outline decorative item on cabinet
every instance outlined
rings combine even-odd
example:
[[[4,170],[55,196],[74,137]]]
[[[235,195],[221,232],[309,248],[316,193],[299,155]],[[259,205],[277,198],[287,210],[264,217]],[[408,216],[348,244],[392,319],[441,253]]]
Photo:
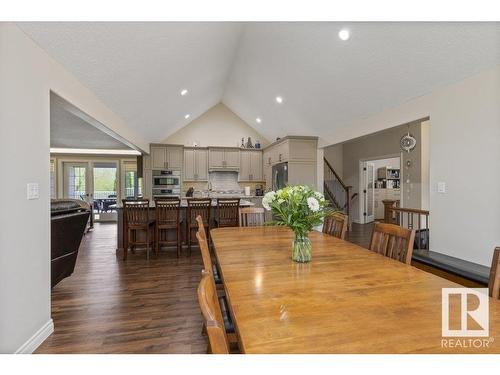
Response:
[[[251,136],[250,138],[249,136],[246,144],[246,148],[253,149],[254,147],[251,140]]]
[[[260,141],[258,140],[256,140],[255,147],[255,149],[260,149],[261,147]]]

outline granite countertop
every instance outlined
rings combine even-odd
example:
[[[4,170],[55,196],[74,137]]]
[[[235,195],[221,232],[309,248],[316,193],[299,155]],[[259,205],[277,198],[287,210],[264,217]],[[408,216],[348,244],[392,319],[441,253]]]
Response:
[[[254,206],[255,204],[242,198],[241,200],[240,198],[240,207],[247,207]],[[181,198],[181,206],[182,208],[186,208],[188,204],[187,203],[188,198],[183,197],[185,198]],[[217,207],[217,203],[216,198],[211,198],[212,202],[211,203],[212,207]],[[150,200],[150,208],[154,208],[155,207],[154,202],[154,200]],[[122,204],[120,204],[116,206],[117,209],[121,209],[123,207]],[[230,198],[232,197],[227,197]]]

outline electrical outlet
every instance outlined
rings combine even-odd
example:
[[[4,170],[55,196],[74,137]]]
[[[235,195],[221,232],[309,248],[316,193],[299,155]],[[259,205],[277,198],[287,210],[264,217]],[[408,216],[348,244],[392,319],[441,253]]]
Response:
[[[444,182],[438,182],[437,187],[438,194],[439,193],[446,193],[446,183]]]
[[[28,183],[27,186],[27,198],[28,200],[39,199],[39,184],[37,183]]]

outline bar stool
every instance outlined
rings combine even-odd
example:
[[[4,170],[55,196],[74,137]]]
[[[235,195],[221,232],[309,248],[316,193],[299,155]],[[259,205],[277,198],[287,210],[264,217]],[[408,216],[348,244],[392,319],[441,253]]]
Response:
[[[122,200],[123,204],[125,231],[124,258],[122,259],[126,260],[129,246],[133,249],[138,245],[145,245],[147,252],[147,258],[149,261],[149,251],[151,247],[154,247],[155,239],[155,220],[149,217],[149,199],[133,200]],[[145,240],[141,239],[142,232],[145,232]]]
[[[196,199],[188,199],[187,218],[187,240],[189,255],[191,255],[191,248],[192,236],[193,230],[198,231],[198,223],[195,217],[200,216],[203,222],[207,235],[207,239],[209,239],[210,212],[211,208],[211,198],[198,198]]]
[[[239,227],[239,214],[240,198],[218,198],[217,201],[217,215],[215,220],[217,227],[221,228],[224,227]]]
[[[177,257],[180,257],[181,243],[181,226],[182,220],[180,220],[180,204],[181,202],[179,198],[166,198],[162,199],[155,199],[156,232],[155,237],[156,241],[155,245],[157,253],[159,253],[161,246],[177,246]],[[169,240],[169,232],[175,232],[175,240]]]

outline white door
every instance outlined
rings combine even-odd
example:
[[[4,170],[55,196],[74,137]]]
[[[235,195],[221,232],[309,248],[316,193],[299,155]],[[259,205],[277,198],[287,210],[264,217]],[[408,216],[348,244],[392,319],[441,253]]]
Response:
[[[364,219],[364,223],[369,223],[374,221],[375,206],[374,195],[374,188],[375,174],[374,176],[375,168],[374,163],[370,162],[365,162],[363,170],[364,172],[364,180],[365,184],[363,194],[364,192],[364,210],[363,215]]]
[[[63,198],[84,200],[91,203],[92,190],[90,186],[89,169],[89,163],[85,162],[63,162],[63,169],[64,178],[63,183]]]

